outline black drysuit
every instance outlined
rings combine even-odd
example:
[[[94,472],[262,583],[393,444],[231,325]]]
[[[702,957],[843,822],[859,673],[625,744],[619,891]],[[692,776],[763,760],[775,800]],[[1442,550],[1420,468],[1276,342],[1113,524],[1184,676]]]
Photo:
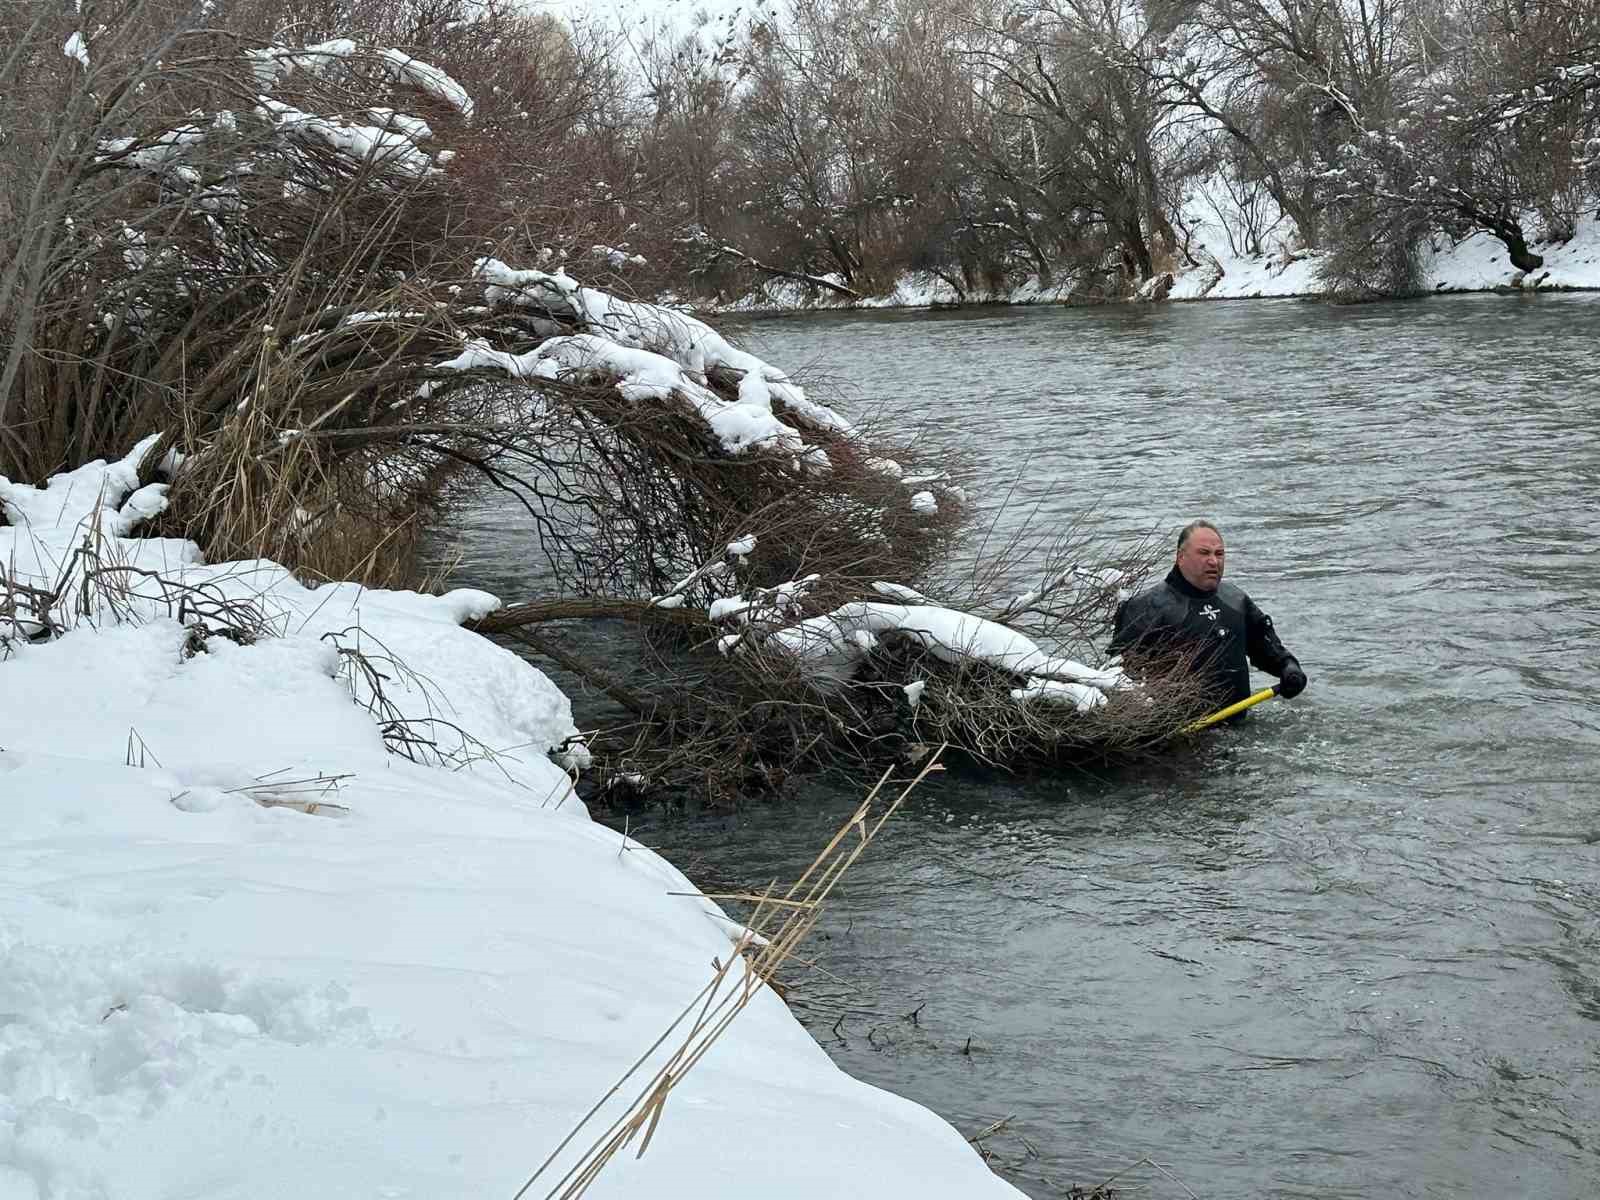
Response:
[[[1256,605],[1243,590],[1223,580],[1214,592],[1203,592],[1188,582],[1175,565],[1162,583],[1127,600],[1118,608],[1110,651],[1149,659],[1165,655],[1193,655],[1192,666],[1205,677],[1210,697],[1218,707],[1230,704],[1251,695],[1249,665],[1277,677],[1295,660],[1276,635],[1271,618]]]

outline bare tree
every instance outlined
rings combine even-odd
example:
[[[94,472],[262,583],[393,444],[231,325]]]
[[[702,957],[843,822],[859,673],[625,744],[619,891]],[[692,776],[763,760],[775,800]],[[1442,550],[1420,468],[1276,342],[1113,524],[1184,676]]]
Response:
[[[1169,108],[1154,73],[1141,67],[1155,45],[1140,7],[1117,0],[1047,0],[989,18],[984,30],[989,39],[971,53],[983,76],[982,91],[995,120],[1022,133],[1007,145],[1009,162],[993,155],[985,168],[1010,187],[1026,186],[1030,204],[1058,228],[1057,242],[1092,250],[1097,245],[1114,256],[1125,279],[1145,279],[1180,246],[1170,218],[1180,199],[1181,180],[1199,161],[1193,139],[1165,119]]]

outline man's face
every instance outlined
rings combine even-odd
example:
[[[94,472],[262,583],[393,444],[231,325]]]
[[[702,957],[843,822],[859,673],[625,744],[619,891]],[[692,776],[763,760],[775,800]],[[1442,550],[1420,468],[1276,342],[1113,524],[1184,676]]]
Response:
[[[1218,533],[1210,529],[1200,528],[1193,531],[1183,546],[1177,553],[1176,564],[1184,578],[1193,586],[1204,591],[1214,590],[1223,577],[1225,551],[1222,539]]]

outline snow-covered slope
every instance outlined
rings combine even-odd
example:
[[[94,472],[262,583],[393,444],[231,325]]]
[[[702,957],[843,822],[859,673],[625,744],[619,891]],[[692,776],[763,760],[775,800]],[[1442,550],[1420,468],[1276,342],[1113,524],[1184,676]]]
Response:
[[[662,858],[590,820],[550,752],[574,733],[566,700],[535,668],[457,625],[495,602],[476,591],[429,597],[341,585],[306,591],[270,562],[200,566],[191,545],[132,538],[137,521],[165,503],[160,485],[134,492],[129,461],[91,465],[41,491],[0,480],[0,564],[29,585],[57,579],[87,535],[103,564],[134,557],[162,578],[126,573],[130,593],[102,574],[71,607],[76,625],[52,641],[31,644],[14,621],[0,620],[0,1010],[0,1200],[154,1200],[158,1197],[510,1198],[571,1127],[677,1017],[731,951],[728,921]],[[618,1156],[590,1194],[619,1197],[1015,1197],[946,1123],[922,1107],[844,1076],[772,993],[763,991],[669,1099],[647,1154]],[[179,596],[248,604],[267,636],[230,640],[227,613],[213,607],[202,632]],[[418,763],[385,749],[402,729],[430,736],[447,760]],[[360,660],[382,672],[383,706],[361,679]],[[591,1141],[583,1136],[560,1162],[556,1175]]]
[[[1428,288],[1437,292],[1471,292],[1510,288],[1529,290],[1571,289],[1600,290],[1600,221],[1591,216],[1579,219],[1573,240],[1562,243],[1542,243],[1532,248],[1546,260],[1542,268],[1525,276],[1510,265],[1504,244],[1481,232],[1457,243],[1437,234],[1424,250],[1424,270]],[[1180,275],[1171,293],[1170,299],[1231,299],[1318,295],[1322,289],[1317,277],[1318,254],[1302,252],[1295,254],[1274,253],[1256,257],[1239,257],[1225,251],[1223,238],[1213,237],[1206,249],[1216,262]]]

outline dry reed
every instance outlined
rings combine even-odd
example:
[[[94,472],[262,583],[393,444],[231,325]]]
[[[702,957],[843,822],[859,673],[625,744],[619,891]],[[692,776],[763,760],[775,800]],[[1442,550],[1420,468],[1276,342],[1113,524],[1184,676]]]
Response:
[[[928,759],[921,770],[875,813],[873,809],[893,773],[887,770],[847,821],[836,832],[813,862],[780,897],[768,892],[750,897],[755,908],[726,962],[718,961],[713,977],[657,1039],[590,1109],[515,1194],[512,1200],[522,1200],[599,1113],[688,1021],[665,1061],[639,1090],[628,1109],[595,1137],[578,1161],[551,1185],[545,1200],[574,1200],[584,1194],[613,1157],[639,1138],[637,1157],[644,1155],[662,1118],[670,1093],[707,1053],[764,986],[772,986],[775,975],[816,924],[833,889],[913,791],[931,773],[940,769],[936,754]]]

